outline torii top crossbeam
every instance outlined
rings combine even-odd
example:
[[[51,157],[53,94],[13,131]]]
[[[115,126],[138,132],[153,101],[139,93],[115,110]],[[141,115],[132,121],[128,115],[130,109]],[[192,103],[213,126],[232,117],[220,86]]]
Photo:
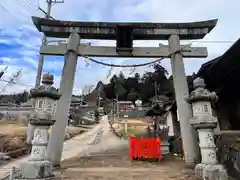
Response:
[[[96,39],[117,40],[119,35],[124,32],[132,36],[132,40],[167,40],[170,35],[174,34],[178,35],[180,39],[184,40],[193,39],[201,39],[215,27],[217,22],[217,19],[196,22],[184,23],[149,23],[143,22],[133,23],[101,22],[94,22],[72,21],[49,20],[42,18],[36,17],[32,17],[33,22],[39,31],[44,33],[47,37],[68,38],[73,28],[76,30],[82,39]]]

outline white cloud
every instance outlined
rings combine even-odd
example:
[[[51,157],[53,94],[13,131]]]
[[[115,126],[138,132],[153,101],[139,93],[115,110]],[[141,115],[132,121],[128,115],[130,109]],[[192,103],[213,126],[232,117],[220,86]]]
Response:
[[[74,0],[69,0],[61,4],[54,5],[52,9],[52,16],[58,19],[68,20],[97,21],[125,21],[172,22],[179,22],[198,21],[218,18],[219,20],[217,25],[213,30],[204,40],[213,41],[225,40],[226,41],[235,41],[239,38],[240,26],[237,25],[240,14],[239,8],[240,2],[233,0],[226,1],[224,0],[210,0],[193,1],[187,0],[183,1],[175,0],[168,1],[160,0],[124,0],[120,1],[104,0],[95,1],[91,0],[80,1]],[[41,42],[42,34],[38,32],[31,21],[31,15],[42,16],[44,14],[37,10],[37,1],[25,0],[9,0],[0,3],[0,44],[11,45],[19,45],[20,49],[16,48],[11,50],[11,54],[6,54],[0,57],[0,61],[6,64],[13,64],[8,71],[10,75],[19,68],[23,68],[26,74],[23,74],[20,79],[21,83],[33,86],[35,82],[36,71],[38,59],[38,53]],[[75,90],[79,93],[85,84],[95,84],[97,80],[101,80],[105,81],[109,68],[101,66],[91,65],[85,68],[85,63],[82,58],[79,58],[78,63],[75,84]],[[229,43],[207,43],[195,42],[192,46],[204,46],[208,47],[209,57],[205,59],[193,59],[185,60],[185,69],[188,74],[198,70],[202,63],[221,54],[232,45]],[[60,70],[63,64],[63,59],[45,57],[44,69],[55,73],[56,86],[59,86],[60,78],[61,74]],[[116,59],[106,59],[102,58],[99,60],[119,64],[130,64],[133,60],[124,58]],[[158,46],[159,41],[138,41],[134,42],[134,46]],[[84,40],[92,42],[93,45],[115,46],[115,41]],[[19,91],[27,87],[13,85],[6,89],[6,92]],[[112,73],[118,73],[123,70],[127,75],[131,71],[131,67],[126,69],[114,68]],[[167,70],[171,72],[169,60],[163,60],[162,64]],[[46,9],[46,4],[45,0],[39,0],[41,8]],[[147,68],[137,68],[136,72],[144,72]],[[28,66],[22,64],[27,62]],[[0,89],[4,85],[0,84]],[[168,42],[160,42],[166,44]]]
[[[33,59],[28,57],[24,57],[24,61],[29,63],[30,64],[36,69],[38,65],[37,61]]]

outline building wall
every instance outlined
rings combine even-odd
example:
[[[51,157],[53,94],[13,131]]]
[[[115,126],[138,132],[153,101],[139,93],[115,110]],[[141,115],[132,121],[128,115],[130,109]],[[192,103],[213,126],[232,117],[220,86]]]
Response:
[[[172,112],[168,113],[167,120],[167,124],[169,127],[169,131],[168,135],[170,136],[174,136],[175,133],[174,132],[173,122],[172,113],[170,113]]]
[[[171,110],[167,117],[167,124],[169,127],[169,136],[180,136],[180,126],[179,121],[177,117],[177,113],[176,113],[172,111]]]

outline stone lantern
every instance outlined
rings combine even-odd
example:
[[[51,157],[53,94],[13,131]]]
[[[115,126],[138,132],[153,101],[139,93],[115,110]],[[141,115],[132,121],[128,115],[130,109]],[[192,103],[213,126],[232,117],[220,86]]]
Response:
[[[164,155],[169,153],[169,137],[168,135],[169,131],[169,127],[167,124],[167,115],[170,110],[170,102],[172,105],[172,103],[167,96],[163,95],[161,95],[159,96],[153,100],[152,105],[152,107],[147,111],[145,115],[148,116],[153,117],[153,123],[152,127],[149,127],[149,133],[151,138],[152,135],[155,139],[156,137],[160,138],[161,142],[161,146],[162,154],[164,154]]]
[[[141,110],[142,110],[142,101],[141,100],[137,100],[135,101],[136,109]]]
[[[35,89],[30,90],[31,97],[35,99],[35,106],[33,111],[29,117],[29,121],[34,127],[35,125],[34,136],[32,143],[32,147],[31,154],[27,162],[23,163],[20,169],[20,174],[15,179],[44,179],[54,177],[52,170],[52,164],[46,158],[45,153],[47,148],[48,142],[48,131],[50,127],[54,124],[55,120],[53,120],[53,115],[55,110],[54,108],[57,100],[59,100],[61,95],[58,92],[56,88],[52,86],[54,78],[52,74],[47,73],[42,76],[42,85]]]
[[[210,180],[227,180],[228,178],[227,173],[223,165],[219,164],[217,160],[216,152],[216,148],[214,140],[213,130],[217,127],[217,122],[218,122],[217,118],[213,117],[212,115],[211,102],[217,101],[217,96],[213,91],[212,94],[209,90],[205,89],[205,84],[203,79],[198,78],[193,81],[194,89],[186,99],[188,103],[192,104],[193,112],[193,116],[190,120],[190,124],[197,130],[199,138],[199,145],[202,159],[200,164],[197,164],[195,168],[195,175],[199,178]]]

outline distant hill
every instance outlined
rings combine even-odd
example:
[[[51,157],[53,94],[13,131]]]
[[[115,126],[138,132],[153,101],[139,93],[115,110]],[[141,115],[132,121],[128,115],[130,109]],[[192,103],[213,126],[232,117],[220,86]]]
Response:
[[[22,93],[12,94],[0,95],[0,103],[6,104],[9,103],[20,105],[20,104],[25,103],[29,101],[29,92],[25,91]],[[72,95],[72,102],[81,101],[81,96],[76,95]]]
[[[29,92],[25,91],[23,93],[9,94],[4,95],[0,95],[0,103],[9,103],[9,102],[11,103],[21,105],[19,104],[24,103],[28,101],[29,99]]]
[[[89,104],[93,104],[96,105],[96,99],[98,96],[98,88],[100,87],[102,90],[100,92],[100,97],[105,100],[106,99],[106,95],[104,91],[103,91],[105,85],[104,85],[102,81],[99,81],[96,86],[92,91],[92,92],[84,96],[84,100]]]

